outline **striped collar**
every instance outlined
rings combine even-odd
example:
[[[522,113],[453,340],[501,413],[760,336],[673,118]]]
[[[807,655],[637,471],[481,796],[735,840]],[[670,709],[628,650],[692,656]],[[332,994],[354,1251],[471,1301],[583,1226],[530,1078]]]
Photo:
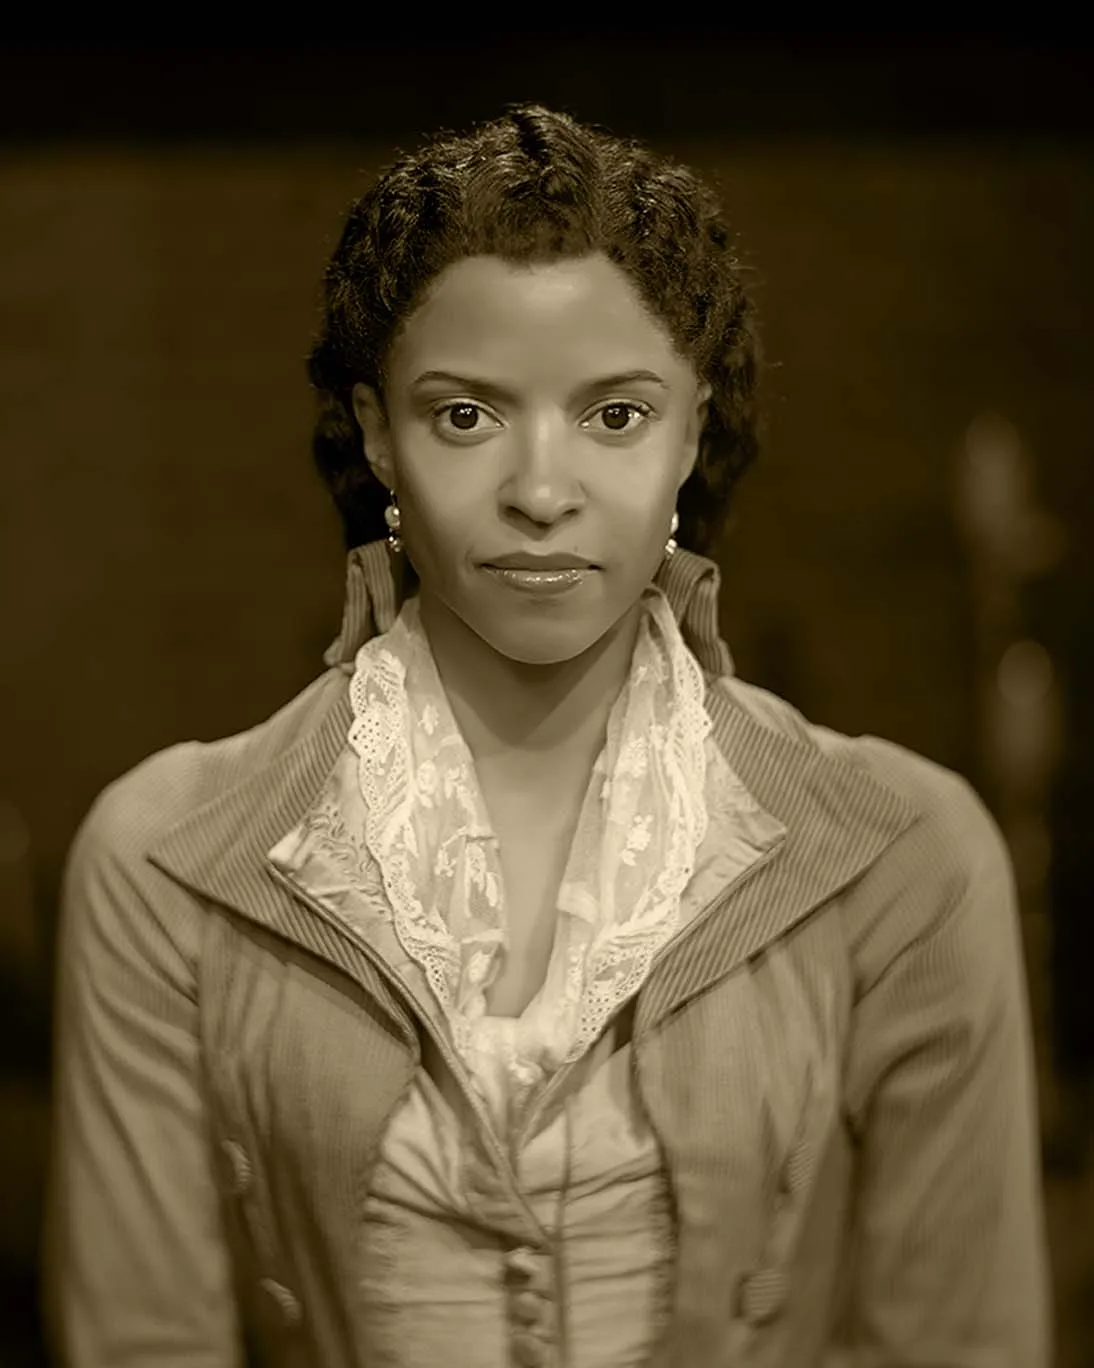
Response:
[[[720,571],[713,561],[681,548],[670,558],[664,560],[653,582],[664,592],[677,617],[684,639],[708,675],[719,676],[733,674],[732,656],[719,634],[719,609]],[[323,656],[327,666],[351,672],[356,652],[366,640],[391,628],[398,613],[400,598],[398,580],[392,569],[390,554],[384,541],[376,541],[354,549],[348,556],[343,618],[339,634]]]
[[[717,632],[719,575],[715,563],[680,550],[656,577],[707,677],[712,735],[748,792],[786,833],[711,905],[710,909],[652,970],[640,1000],[635,1030],[643,1031],[785,933],[866,870],[916,818],[916,809],[862,766],[819,747],[806,723],[778,725],[761,691],[730,679],[730,657]],[[405,1016],[374,966],[285,886],[268,853],[302,819],[317,798],[344,748],[352,718],[347,681],[359,644],[392,625],[400,601],[383,542],[356,549],[349,558],[345,612],[340,634],[326,654],[328,666],[347,675],[346,687],[321,690],[313,711],[281,746],[262,745],[263,759],[239,765],[234,780],[162,833],[146,853],[156,866],[200,896],[227,907],[344,970],[400,1020]]]

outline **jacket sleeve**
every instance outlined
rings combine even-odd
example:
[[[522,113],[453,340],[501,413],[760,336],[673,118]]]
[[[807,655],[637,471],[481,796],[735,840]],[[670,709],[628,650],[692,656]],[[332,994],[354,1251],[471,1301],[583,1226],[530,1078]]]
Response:
[[[889,924],[913,929],[863,988],[855,1013],[850,1056],[850,1115],[858,1143],[847,1342],[855,1368],[1044,1368],[1050,1360],[1049,1298],[1029,1015],[1010,860],[998,830],[978,798],[961,781],[910,860],[889,868],[886,888],[875,888]]]
[[[54,1129],[48,1188],[43,1270],[47,1329],[57,1361],[71,1368],[228,1368],[242,1362],[201,1078],[195,970],[200,933],[199,909],[140,857],[142,825],[148,822],[143,804],[127,793],[125,779],[97,802],[70,851],[63,884],[54,1021]]]

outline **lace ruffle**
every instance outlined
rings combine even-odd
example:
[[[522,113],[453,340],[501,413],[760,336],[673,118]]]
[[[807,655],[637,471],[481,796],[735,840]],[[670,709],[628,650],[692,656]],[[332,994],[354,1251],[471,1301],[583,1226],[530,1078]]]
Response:
[[[420,621],[416,599],[408,600],[391,630],[360,647],[350,690],[354,719],[350,735],[364,807],[365,844],[380,873],[401,947],[422,969],[452,1028],[454,1042],[487,1100],[514,1103],[554,1068],[585,1053],[612,1013],[642,985],[654,957],[676,929],[680,903],[706,830],[706,746],[710,728],[702,671],[683,640],[669,604],[658,588],[648,589],[629,676],[610,716],[604,750],[594,769],[559,892],[555,944],[544,984],[520,1019],[490,1018],[485,996],[507,950],[503,881],[497,846],[471,756],[453,717]]]

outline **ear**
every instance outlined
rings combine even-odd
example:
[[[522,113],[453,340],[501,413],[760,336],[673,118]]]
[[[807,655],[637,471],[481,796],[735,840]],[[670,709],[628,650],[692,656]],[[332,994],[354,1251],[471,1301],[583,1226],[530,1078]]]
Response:
[[[712,390],[708,383],[703,382],[699,385],[693,406],[689,412],[681,460],[678,488],[682,487],[692,473],[698,457],[701,439],[706,424]]]
[[[392,440],[389,422],[380,396],[373,387],[360,383],[353,385],[352,394],[354,413],[362,432],[364,454],[372,471],[385,487],[392,491],[395,484],[395,472]]]

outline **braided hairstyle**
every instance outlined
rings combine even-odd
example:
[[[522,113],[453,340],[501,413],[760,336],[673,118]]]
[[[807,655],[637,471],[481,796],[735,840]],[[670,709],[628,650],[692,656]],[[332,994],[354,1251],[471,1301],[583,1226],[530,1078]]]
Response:
[[[544,107],[520,104],[466,136],[443,135],[393,164],[351,208],[324,277],[325,312],[307,367],[320,404],[312,445],[316,464],[341,513],[347,549],[384,536],[388,493],[368,467],[351,399],[352,386],[360,381],[383,393],[385,356],[402,322],[410,316],[431,281],[450,264],[472,255],[490,255],[525,265],[600,252],[622,269],[712,393],[696,464],[678,497],[680,543],[702,554],[713,554],[725,527],[731,489],[758,452],[757,388],[759,353],[754,314],[717,197],[692,171],[634,142],[625,142]]]

